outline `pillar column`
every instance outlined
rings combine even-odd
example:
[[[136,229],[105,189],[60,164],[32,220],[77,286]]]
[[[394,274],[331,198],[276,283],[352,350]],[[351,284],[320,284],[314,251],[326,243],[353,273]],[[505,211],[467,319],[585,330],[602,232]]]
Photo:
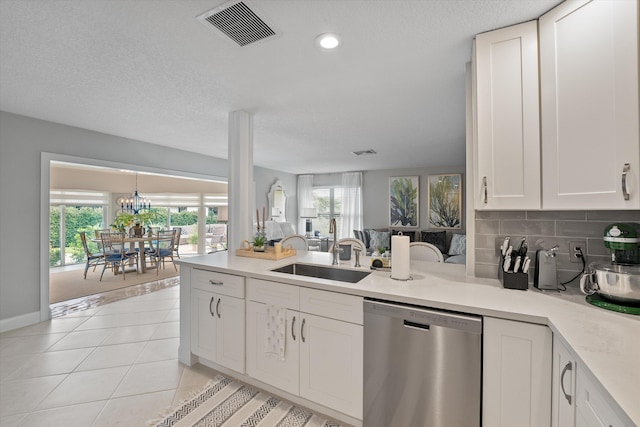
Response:
[[[228,150],[229,172],[228,190],[229,196],[229,216],[227,241],[229,250],[232,254],[239,248],[243,240],[252,240],[252,211],[254,211],[253,147],[253,116],[245,111],[234,111],[229,113],[229,129]]]

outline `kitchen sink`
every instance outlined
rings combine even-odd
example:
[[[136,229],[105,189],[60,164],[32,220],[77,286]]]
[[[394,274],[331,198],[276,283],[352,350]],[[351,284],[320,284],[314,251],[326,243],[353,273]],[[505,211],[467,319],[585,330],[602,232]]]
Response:
[[[270,271],[319,278],[325,279],[352,283],[356,283],[358,282],[370,274],[370,272],[353,270],[341,269],[317,265],[295,263],[287,265],[272,270]]]

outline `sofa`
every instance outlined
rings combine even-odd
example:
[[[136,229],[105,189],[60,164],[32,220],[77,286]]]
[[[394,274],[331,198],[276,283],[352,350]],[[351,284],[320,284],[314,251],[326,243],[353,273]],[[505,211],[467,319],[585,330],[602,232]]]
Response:
[[[270,245],[273,246],[274,243],[279,241],[286,237],[291,235],[296,234],[294,225],[288,222],[287,222],[265,221],[265,233]],[[258,225],[255,224],[254,223],[254,231]]]
[[[367,254],[370,255],[379,248],[383,247],[387,250],[392,250],[391,245],[391,236],[400,233],[409,237],[410,242],[420,241],[432,244],[438,248],[442,253],[446,263],[462,264],[466,264],[466,235],[459,232],[444,230],[412,230],[389,228],[381,228],[379,229],[373,229],[353,230],[354,237],[364,242],[367,248]]]
[[[222,223],[216,224],[205,224],[205,237],[207,246],[218,246],[218,244],[225,246],[226,242],[227,230],[227,225]],[[179,245],[185,245],[190,243],[192,236],[197,235],[198,229],[197,223],[192,225],[184,226],[180,226],[181,230],[180,240]]]

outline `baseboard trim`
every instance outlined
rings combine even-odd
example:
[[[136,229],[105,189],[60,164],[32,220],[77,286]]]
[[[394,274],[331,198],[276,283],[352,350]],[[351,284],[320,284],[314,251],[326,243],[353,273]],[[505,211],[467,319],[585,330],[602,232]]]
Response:
[[[21,315],[6,319],[0,319],[0,333],[5,332],[27,326],[41,322],[40,321],[40,312],[37,311]]]

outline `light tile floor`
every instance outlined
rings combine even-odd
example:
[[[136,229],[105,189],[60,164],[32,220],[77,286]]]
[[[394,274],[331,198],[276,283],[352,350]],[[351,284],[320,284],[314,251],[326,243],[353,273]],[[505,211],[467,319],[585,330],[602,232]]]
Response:
[[[46,322],[0,334],[0,427],[19,426],[65,426],[142,426],[205,385],[216,373],[203,366],[186,367],[177,361],[179,334],[179,285],[81,311],[71,312]]]

